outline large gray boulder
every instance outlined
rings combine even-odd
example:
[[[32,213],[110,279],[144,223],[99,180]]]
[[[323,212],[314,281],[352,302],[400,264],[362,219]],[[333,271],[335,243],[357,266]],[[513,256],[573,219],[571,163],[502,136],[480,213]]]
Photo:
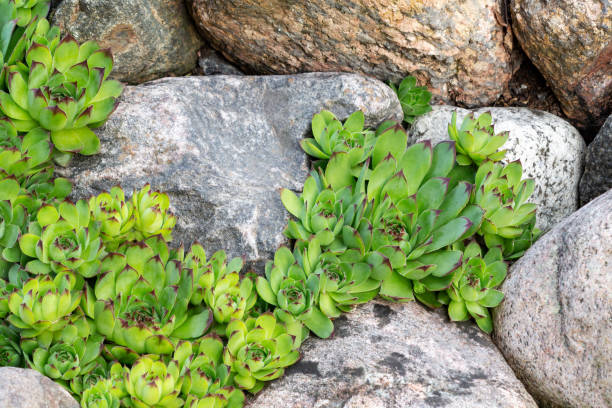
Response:
[[[535,403],[505,361],[488,336],[483,333],[472,323],[457,324],[449,322],[443,311],[432,311],[417,303],[398,304],[375,300],[335,320],[335,332],[331,339],[308,339],[301,348],[302,360],[289,368],[283,377],[271,383],[248,404],[247,408],[347,408],[427,408],[431,407],[460,408],[515,408],[536,407]]]
[[[612,190],[588,204],[556,226],[531,247],[510,269],[509,275],[501,289],[506,295],[505,300],[494,311],[495,341],[514,370],[530,392],[545,406],[562,407],[612,407]]]
[[[495,132],[509,131],[509,138],[503,148],[507,150],[505,162],[520,160],[523,167],[523,177],[535,178],[536,187],[530,201],[538,204],[537,219],[537,226],[546,231],[572,213],[578,208],[578,188],[583,167],[586,146],[579,132],[566,121],[550,113],[522,108],[483,108],[475,110],[468,110],[450,106],[434,106],[432,112],[419,117],[409,131],[409,144],[426,139],[436,142],[449,139],[448,128],[453,111],[457,111],[457,122],[459,127],[464,117],[472,111],[477,115],[489,111],[492,115]]]
[[[203,43],[197,32],[182,0],[63,0],[55,12],[52,22],[61,28],[63,34],[70,34],[80,42],[91,40],[97,41],[104,48],[111,48],[116,63],[111,77],[133,84],[172,75],[183,75],[190,72],[196,67],[197,53]]]
[[[44,376],[37,371],[33,370],[10,367],[0,367],[0,407],[5,408],[79,408],[79,405],[63,387]]]
[[[59,171],[74,182],[73,198],[84,198],[120,184],[128,193],[150,182],[153,188],[169,193],[178,221],[174,236],[176,242],[190,243],[196,239],[209,251],[224,249],[232,256],[246,256],[248,261],[264,263],[286,239],[281,235],[289,216],[280,201],[279,188],[300,190],[308,173],[308,160],[297,142],[309,132],[312,115],[323,109],[329,109],[342,118],[359,109],[363,110],[369,124],[374,125],[386,119],[402,119],[399,102],[391,89],[379,81],[352,74],[306,74],[292,76],[241,77],[224,76],[169,78],[134,87],[127,87],[117,110],[97,133],[101,140],[101,153],[94,156],[76,158],[70,167]]]
[[[585,169],[580,184],[580,199],[582,206],[612,188],[612,115],[610,115],[600,130],[594,140],[589,144],[585,160]]]

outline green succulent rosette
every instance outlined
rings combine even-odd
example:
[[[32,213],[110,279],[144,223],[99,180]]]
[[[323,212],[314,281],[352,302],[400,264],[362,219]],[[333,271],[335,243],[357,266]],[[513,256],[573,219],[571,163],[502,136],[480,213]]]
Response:
[[[244,395],[242,391],[232,386],[231,368],[223,363],[224,342],[217,335],[208,335],[194,342],[181,342],[177,347],[173,358],[178,361],[181,368],[181,375],[184,379],[180,394],[186,399],[186,406],[206,406],[211,403],[213,407],[242,407],[244,400]]]
[[[144,355],[137,360],[130,369],[125,369],[125,389],[128,395],[121,399],[122,406],[130,408],[179,408],[183,407],[185,401],[180,397],[180,392],[183,380],[180,375],[180,370],[177,360],[171,360],[167,365],[155,355]]]
[[[23,234],[19,240],[19,246],[24,254],[34,259],[26,264],[26,271],[35,274],[45,274],[50,272],[73,271],[86,278],[95,276],[99,273],[100,259],[105,253],[99,233],[100,228],[99,223],[91,222],[89,207],[85,201],[80,200],[75,204],[65,200],[57,205],[45,205],[39,209],[35,222],[30,223],[27,234]]]
[[[417,86],[417,82],[416,78],[412,76],[405,77],[397,87],[391,83],[389,85],[396,93],[400,102],[404,116],[404,121],[410,124],[414,123],[415,119],[420,116],[431,111],[430,102],[432,95],[425,86]]]
[[[60,342],[53,345],[48,349],[42,348],[37,348],[33,353],[30,367],[55,380],[62,381],[68,381],[72,380],[79,375],[84,375],[90,372],[96,365],[96,360],[100,354],[104,339],[102,336],[94,335],[86,339],[79,339],[71,344]]]
[[[25,229],[28,217],[25,208],[21,205],[16,203],[12,205],[11,201],[0,201],[0,263],[4,264],[4,267],[0,266],[0,270],[4,269],[8,271],[9,265],[22,261],[22,254],[18,244],[18,237]],[[0,182],[0,190],[4,183]],[[1,316],[1,307],[0,309],[0,318]]]
[[[19,63],[6,67],[6,83],[8,92],[0,91],[0,110],[13,121],[19,131],[28,131],[37,127],[41,127],[50,131],[53,144],[60,152],[77,153],[88,155],[95,154],[99,149],[99,139],[89,128],[99,126],[104,123],[116,105],[115,99],[122,93],[122,86],[119,82],[107,79],[114,64],[109,50],[100,50],[95,42],[87,42],[79,46],[72,37],[66,36],[58,43],[52,42],[45,45],[34,41],[25,55],[25,64]]]
[[[193,271],[185,267],[178,260],[170,260],[165,263],[159,255],[149,257],[153,250],[146,243],[138,243],[126,249],[126,255],[111,252],[103,261],[100,268],[101,273],[95,286],[95,296],[97,300],[94,307],[94,318],[98,331],[118,345],[129,349],[117,348],[115,358],[129,357],[132,353],[171,354],[174,350],[173,340],[200,338],[211,326],[213,317],[209,309],[200,306],[189,308],[189,302],[193,292]]]
[[[17,288],[13,285],[3,279],[0,278],[0,319],[4,319],[9,312],[8,301],[9,297]]]
[[[326,253],[321,255],[320,264],[315,272],[319,275],[319,296],[317,302],[322,312],[327,316],[331,318],[339,317],[342,312],[349,312],[354,305],[366,303],[374,298],[378,294],[381,282],[371,278],[372,267],[366,263],[353,263],[343,262],[335,255],[331,253]]]
[[[14,3],[16,14],[15,16],[16,20],[16,24],[19,28],[26,26],[36,17],[42,18],[46,17],[49,11],[51,0],[4,0],[5,3]]]
[[[12,293],[9,298],[9,306],[10,314],[7,319],[12,325],[19,329],[22,339],[36,339],[41,347],[49,348],[55,334],[60,333],[76,318],[71,315],[79,305],[83,293],[76,288],[76,278],[69,273],[61,272],[53,278],[47,275],[43,276],[38,276],[27,281],[21,289]]]
[[[518,160],[505,165],[487,161],[480,165],[476,173],[475,180],[476,186],[473,197],[473,202],[485,209],[484,220],[479,231],[489,248],[501,246],[506,257],[513,258],[522,255],[523,251],[539,236],[539,231],[535,228],[536,204],[526,202],[534,192],[535,184],[533,179],[522,179],[522,166]]]
[[[168,242],[172,240],[172,230],[176,223],[176,218],[169,208],[170,204],[169,198],[166,194],[155,191],[150,192],[150,185],[146,184],[141,190],[135,191],[132,197],[133,211],[135,221],[134,228],[135,232],[131,239],[138,240],[156,235],[160,235]]]
[[[100,355],[89,364],[86,370],[81,369],[80,373],[70,381],[69,387],[74,396],[81,396],[84,390],[94,386],[99,382],[108,378],[109,376],[108,364],[102,355]],[[99,354],[102,350],[98,350]],[[81,361],[81,365],[83,365],[82,360]]]
[[[492,124],[492,117],[489,111],[477,117],[472,113],[468,114],[464,119],[459,129],[457,127],[457,113],[453,112],[451,122],[448,127],[448,132],[451,139],[456,142],[457,156],[457,163],[462,166],[473,164],[480,165],[486,160],[495,162],[501,160],[505,157],[506,151],[498,149],[504,145],[509,136],[509,132],[503,132],[496,135]]]
[[[23,353],[19,345],[19,334],[8,326],[0,323],[0,367],[8,366],[15,367],[22,367],[24,362]]]
[[[265,277],[257,277],[256,288],[259,296],[267,302],[300,321],[320,338],[327,338],[333,333],[333,324],[329,317],[324,314],[316,303],[319,295],[319,276],[314,272],[322,250],[316,239],[312,239],[305,251],[304,255],[297,253],[297,259],[287,247],[282,247],[275,253],[274,262],[267,262],[265,269]]]
[[[369,156],[373,147],[375,139],[375,135],[373,131],[364,129],[365,116],[362,111],[357,111],[350,115],[343,124],[336,118],[334,114],[323,109],[320,113],[314,115],[312,122],[312,133],[314,138],[309,138],[303,139],[300,143],[304,151],[311,156],[318,159],[317,166],[324,166],[327,161],[337,152],[349,152],[351,165],[356,166],[365,161]]]
[[[113,392],[112,380],[100,380],[84,390],[81,395],[80,402],[82,408],[120,408],[120,400]]]
[[[504,294],[495,288],[501,285],[507,274],[507,265],[503,260],[502,250],[498,247],[489,249],[486,254],[482,257],[481,247],[475,242],[471,242],[463,249],[466,260],[460,269],[455,273],[452,285],[446,290],[447,298],[441,298],[442,302],[448,304],[448,314],[452,321],[466,321],[472,316],[480,328],[487,333],[491,333],[493,328],[491,317],[488,309],[496,307],[504,299]]]
[[[133,204],[125,199],[124,191],[119,187],[114,187],[108,192],[104,192],[89,199],[89,208],[91,212],[91,217],[93,221],[100,222],[100,235],[104,244],[108,251],[116,251],[119,246],[128,239],[133,229],[135,222],[133,215]]]
[[[271,314],[264,314],[256,319],[250,319],[245,322],[238,320],[233,320],[227,327],[228,343],[223,356],[224,363],[229,366],[234,374],[234,381],[237,386],[252,393],[258,392],[263,386],[264,382],[273,380],[283,375],[284,369],[298,361],[300,355],[298,350],[301,343],[300,333],[289,333],[286,327]]]

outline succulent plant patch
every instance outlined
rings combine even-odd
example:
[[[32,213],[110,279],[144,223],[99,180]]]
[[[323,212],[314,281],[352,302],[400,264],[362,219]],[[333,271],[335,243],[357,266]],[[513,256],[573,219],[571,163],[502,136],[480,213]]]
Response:
[[[188,248],[172,244],[172,232],[177,222],[168,196],[146,185],[128,195],[120,186],[84,200],[70,201],[71,182],[55,175],[55,165],[66,165],[73,154],[94,155],[101,144],[92,129],[104,123],[114,109],[123,86],[109,77],[113,64],[112,54],[91,41],[80,45],[47,22],[49,0],[0,0],[0,365],[36,369],[65,388],[86,408],[242,408],[247,394],[257,393],[300,359],[300,347],[309,336],[328,338],[334,334],[334,319],[379,296],[394,302],[419,301],[430,307],[446,307],[451,321],[473,320],[486,333],[493,331],[490,310],[504,299],[498,288],[506,277],[508,262],[521,256],[540,234],[535,226],[536,206],[528,201],[534,190],[534,180],[524,179],[520,162],[504,162],[507,133],[494,134],[491,115],[468,116],[458,128],[455,115],[449,125],[449,140],[434,145],[427,140],[407,147],[407,135],[401,124],[386,121],[376,129],[366,129],[364,112],[355,112],[343,121],[327,110],[313,115],[311,136],[300,142],[313,167],[300,193],[283,189],[279,198],[292,217],[284,231],[292,245],[279,248],[260,273],[245,270],[243,258],[229,259],[223,250],[209,256],[197,241]],[[430,93],[410,76],[396,88],[407,122],[430,110]]]

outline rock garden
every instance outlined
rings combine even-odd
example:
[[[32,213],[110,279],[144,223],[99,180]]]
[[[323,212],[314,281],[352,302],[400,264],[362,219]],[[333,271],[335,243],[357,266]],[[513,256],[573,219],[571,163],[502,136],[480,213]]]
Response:
[[[0,408],[207,408],[612,407],[612,6],[605,0],[478,0],[309,0],[0,0]]]

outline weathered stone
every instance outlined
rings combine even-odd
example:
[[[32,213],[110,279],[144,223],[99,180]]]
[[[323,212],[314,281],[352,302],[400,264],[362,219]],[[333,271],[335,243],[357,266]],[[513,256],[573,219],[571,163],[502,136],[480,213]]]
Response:
[[[432,311],[417,303],[399,304],[376,300],[334,321],[336,328],[332,338],[326,340],[308,339],[301,348],[302,360],[288,369],[282,378],[271,383],[246,406],[252,408],[365,408],[434,407],[507,408],[537,407],[532,398],[525,390],[490,339],[471,323],[457,324],[450,322],[443,311]]]
[[[534,397],[541,401],[543,406],[560,407],[612,407],[612,247],[612,191],[608,191],[573,214],[541,238],[511,267],[509,275],[501,289],[507,295],[498,308],[494,310],[495,341],[512,367]]]
[[[244,73],[234,66],[228,61],[218,52],[205,47],[200,52],[198,58],[198,65],[199,73],[203,75],[244,75]]]
[[[379,81],[353,74],[305,74],[293,76],[240,77],[224,76],[169,78],[134,87],[127,87],[117,110],[97,133],[101,140],[101,153],[95,156],[76,158],[70,167],[60,172],[74,181],[73,198],[83,198],[120,184],[129,192],[151,182],[152,187],[168,193],[178,218],[174,239],[187,244],[194,240],[201,242],[207,251],[226,249],[230,256],[246,256],[248,261],[261,262],[270,259],[276,249],[286,241],[282,233],[289,215],[281,204],[279,188],[301,189],[308,172],[307,158],[297,142],[309,132],[312,115],[327,108],[344,118],[356,110],[364,110],[368,124],[376,124],[386,119],[402,119],[399,102],[391,89]]]
[[[150,0],[146,1],[134,0],[64,0],[57,8],[53,20],[61,29],[63,34],[70,34],[80,42],[95,40],[104,48],[110,48],[113,53],[115,64],[112,77],[130,83],[138,83],[166,76],[183,75],[193,70],[196,66],[197,52],[203,44],[197,32],[182,0]]]
[[[510,136],[503,148],[507,150],[505,162],[520,160],[524,169],[523,177],[534,178],[536,183],[535,190],[530,201],[538,204],[537,219],[537,226],[545,231],[578,209],[578,188],[583,166],[586,146],[579,132],[564,120],[551,114],[525,108],[483,108],[473,111],[478,115],[487,111],[491,112],[496,133],[509,131]],[[463,119],[470,111],[449,106],[434,106],[433,111],[417,119],[409,131],[409,144],[425,139],[430,139],[435,142],[449,139],[448,128],[453,112],[457,111],[458,127]]]
[[[320,0],[299,1],[275,0],[186,0],[201,33],[214,47],[249,72],[285,74],[318,71],[351,71],[371,75],[385,81],[398,81],[412,73],[439,98],[472,106],[482,106],[494,102],[504,90],[511,76],[512,68],[510,53],[505,47],[512,46],[500,21],[500,2],[496,0],[464,1],[448,0],[342,0],[338,1]]]
[[[44,376],[37,371],[33,370],[10,367],[0,367],[0,407],[7,408],[79,408],[79,405],[62,386],[53,382],[51,379]]]
[[[588,147],[585,159],[585,170],[580,183],[580,200],[583,205],[612,188],[612,114],[607,120],[593,141]]]
[[[575,120],[585,127],[601,126],[612,110],[612,6],[608,0],[556,0],[552,2],[545,0],[511,0],[513,30],[527,55],[542,73],[562,104],[562,108],[569,118]]]

